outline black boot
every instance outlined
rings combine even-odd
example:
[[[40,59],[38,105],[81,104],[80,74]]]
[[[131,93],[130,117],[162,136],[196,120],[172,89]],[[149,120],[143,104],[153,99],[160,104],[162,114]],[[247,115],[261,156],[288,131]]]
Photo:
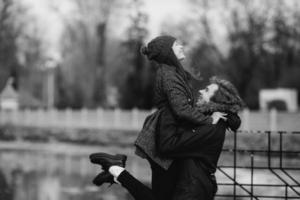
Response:
[[[119,166],[125,168],[125,164],[128,156],[120,154],[114,155],[109,154],[105,153],[94,153],[89,156],[90,160],[92,163],[101,165],[104,170],[104,171],[108,171],[109,167],[113,166],[114,165]]]
[[[114,178],[109,172],[105,171],[104,171],[100,173],[93,179],[93,184],[97,185],[95,186],[100,186],[104,183],[110,183],[110,185],[114,184],[115,182],[114,183]]]

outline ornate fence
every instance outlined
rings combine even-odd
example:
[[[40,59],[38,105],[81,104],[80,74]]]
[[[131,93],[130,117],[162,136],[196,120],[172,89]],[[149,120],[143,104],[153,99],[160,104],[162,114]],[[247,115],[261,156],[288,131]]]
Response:
[[[265,131],[262,132],[258,131],[240,131],[236,133],[230,133],[227,137],[227,143],[223,149],[222,164],[218,168],[218,178],[223,176],[222,181],[218,182],[219,188],[216,199],[291,199],[300,199],[300,148],[299,144],[300,140],[300,132],[296,132],[276,131],[277,132]],[[244,139],[240,140],[239,141],[239,137]]]
[[[0,111],[0,124],[13,124],[22,126],[45,127],[82,128],[105,129],[132,130],[140,130],[147,115],[154,111],[139,110],[135,109],[131,110],[122,110],[118,109],[112,110],[105,110],[100,108],[98,109],[90,110],[86,109],[78,110],[72,110],[68,109],[64,110],[54,110],[56,109],[48,110],[26,110]],[[273,131],[280,130],[285,130],[289,131],[300,130],[300,113],[277,112],[276,110],[272,110],[269,112],[263,112],[244,110],[239,114],[242,120],[241,130],[269,130]]]

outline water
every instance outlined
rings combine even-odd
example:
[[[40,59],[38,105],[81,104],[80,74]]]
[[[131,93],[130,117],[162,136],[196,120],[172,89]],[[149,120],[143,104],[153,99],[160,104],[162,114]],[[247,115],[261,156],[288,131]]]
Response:
[[[48,144],[40,144],[21,142],[2,142],[0,145],[0,200],[81,200],[85,199],[94,200],[104,200],[131,199],[130,195],[121,186],[115,185],[109,188],[107,186],[97,187],[92,184],[92,180],[101,170],[99,166],[94,165],[89,162],[88,154],[99,151],[105,151],[113,153],[122,152],[129,155],[127,168],[137,176],[141,176],[143,168],[136,166],[141,164],[132,155],[133,153],[131,149],[122,147],[95,147],[80,145],[74,145],[58,143]],[[150,174],[146,172],[149,178]]]
[[[92,184],[93,178],[101,171],[100,167],[89,162],[88,155],[95,152],[122,153],[128,155],[128,159],[126,169],[143,182],[149,183],[151,174],[150,168],[147,162],[134,155],[133,140],[133,134],[110,134],[96,133],[100,135],[98,145],[87,145],[75,143],[60,142],[56,140],[37,141],[21,140],[8,141],[0,140],[0,200],[106,200],[130,200],[132,198],[125,189],[118,185],[115,185],[109,188],[105,185],[99,188]],[[268,170],[254,170],[253,182],[257,184],[282,184],[282,182]],[[276,187],[270,188],[256,187],[254,190],[255,194],[279,195],[285,192],[285,187]],[[237,181],[240,183],[250,183],[251,171],[244,169],[239,169],[237,172]],[[286,157],[284,161],[284,166],[289,166],[294,167],[299,166],[299,159]],[[232,163],[232,154],[223,152],[219,164],[228,164]],[[242,154],[238,156],[238,165],[249,165],[249,155]],[[258,166],[262,166],[266,165],[267,157],[256,156],[254,160]],[[231,181],[219,171],[216,174],[219,183],[230,183]],[[232,187],[219,186],[219,194],[232,194]],[[299,171],[288,171],[299,183],[300,176]],[[239,145],[248,143],[254,139],[252,135],[251,140],[247,139],[240,141]],[[272,161],[272,166],[278,165],[278,158],[274,157]],[[232,177],[233,170],[228,168],[227,173]],[[294,191],[288,190],[290,196],[295,196]],[[300,192],[300,188],[297,186],[296,190]],[[243,194],[240,188],[237,192]],[[25,134],[21,131],[18,135]],[[70,139],[75,137],[71,134]],[[289,141],[299,141],[294,139]],[[264,143],[259,143],[261,147]],[[49,134],[45,132],[44,136]],[[56,135],[64,135],[60,133]],[[289,180],[285,175],[285,179]]]

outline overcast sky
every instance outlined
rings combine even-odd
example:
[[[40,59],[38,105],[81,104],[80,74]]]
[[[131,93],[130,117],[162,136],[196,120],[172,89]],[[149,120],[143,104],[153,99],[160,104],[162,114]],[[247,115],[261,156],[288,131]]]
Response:
[[[69,15],[72,11],[73,7],[71,1],[63,0],[23,0],[23,3],[29,8],[29,12],[36,17],[36,21],[40,27],[45,33],[44,34],[45,39],[49,45],[50,51],[55,51],[56,47],[59,43],[59,37],[63,28],[62,22],[60,17],[53,10],[50,6],[51,2],[59,5],[60,12],[65,15]],[[187,11],[187,7],[182,0],[145,0],[144,9],[147,13],[149,17],[148,27],[150,32],[150,37],[159,34],[159,27],[162,22],[167,19],[174,20],[179,20],[185,15]],[[123,32],[119,29],[125,29],[124,24],[120,23],[118,27],[117,31],[114,32],[115,36],[119,36]]]
[[[66,16],[74,15],[74,7],[71,0],[21,0],[29,8],[29,12],[35,16],[35,20],[42,31],[44,39],[47,43],[50,52],[58,52],[60,41],[60,36],[63,29],[63,26],[61,18],[51,7],[51,3],[56,4],[60,11],[60,13]],[[150,33],[149,38],[153,37],[160,34],[161,23],[165,21],[175,22],[183,19],[189,15],[189,11],[188,0],[144,0],[144,10],[149,16],[148,29]],[[223,45],[227,34],[224,25],[223,19],[226,14],[226,10],[221,4],[224,2],[231,2],[230,5],[234,7],[234,0],[219,0],[214,1],[208,1],[213,5],[211,9],[205,11],[210,21],[210,24],[212,28],[215,40],[218,44],[222,44],[220,48],[224,48],[223,52],[226,52],[226,45]],[[129,16],[119,15],[114,13],[113,19],[109,24],[110,34],[116,37],[123,37],[125,28],[129,25],[122,19],[127,19]],[[277,2],[286,2],[291,5],[298,0],[283,0]],[[257,4],[257,9],[260,9],[261,0],[251,0]],[[201,12],[199,5],[197,8],[197,12]],[[123,1],[131,1],[129,0],[120,0]],[[225,15],[219,13],[225,13]]]

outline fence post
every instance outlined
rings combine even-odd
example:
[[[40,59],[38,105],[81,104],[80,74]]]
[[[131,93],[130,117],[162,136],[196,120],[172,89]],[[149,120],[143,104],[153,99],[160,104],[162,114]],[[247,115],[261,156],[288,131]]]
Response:
[[[81,125],[84,127],[87,123],[86,124],[87,120],[87,109],[86,108],[82,108],[81,110],[80,117],[81,121]]]
[[[113,124],[114,128],[119,128],[121,125],[120,121],[121,123],[121,117],[120,119],[121,114],[120,109],[116,108],[114,111],[114,115]]]
[[[102,128],[103,126],[103,110],[100,106],[98,109],[97,107],[96,116],[97,124],[99,128]]]
[[[242,126],[243,124],[242,128],[243,130],[247,130],[251,129],[249,127],[249,118],[250,112],[248,108],[245,108],[242,113]]]
[[[50,120],[49,118],[50,121],[49,122],[52,127],[54,127],[60,124],[56,122],[58,122],[57,117],[57,110],[54,108],[52,108],[49,110],[50,114]]]
[[[20,114],[19,110],[12,110],[11,112],[12,116],[12,119],[11,120],[13,124],[19,124],[18,118],[18,114],[19,116]]]
[[[37,121],[37,125],[38,127],[42,127],[44,124],[43,124],[45,120],[45,112],[42,108],[38,108],[37,113],[37,119],[38,117]]]
[[[132,108],[132,128],[135,129],[138,127],[138,111],[135,107],[133,110]]]
[[[273,131],[277,131],[277,110],[273,108],[270,110],[270,130]]]
[[[6,122],[5,118],[6,120],[5,116],[7,115],[5,115],[3,110],[0,109],[0,122],[1,124],[5,124],[5,120]]]
[[[23,112],[24,114],[24,125],[26,126],[30,125],[30,120],[32,116],[30,113],[31,110],[27,108],[26,109],[25,108]]]
[[[71,112],[73,112],[70,108],[66,108],[65,113],[65,122],[64,126],[68,127],[72,127],[72,117],[73,113]],[[74,125],[76,124],[75,122]]]

